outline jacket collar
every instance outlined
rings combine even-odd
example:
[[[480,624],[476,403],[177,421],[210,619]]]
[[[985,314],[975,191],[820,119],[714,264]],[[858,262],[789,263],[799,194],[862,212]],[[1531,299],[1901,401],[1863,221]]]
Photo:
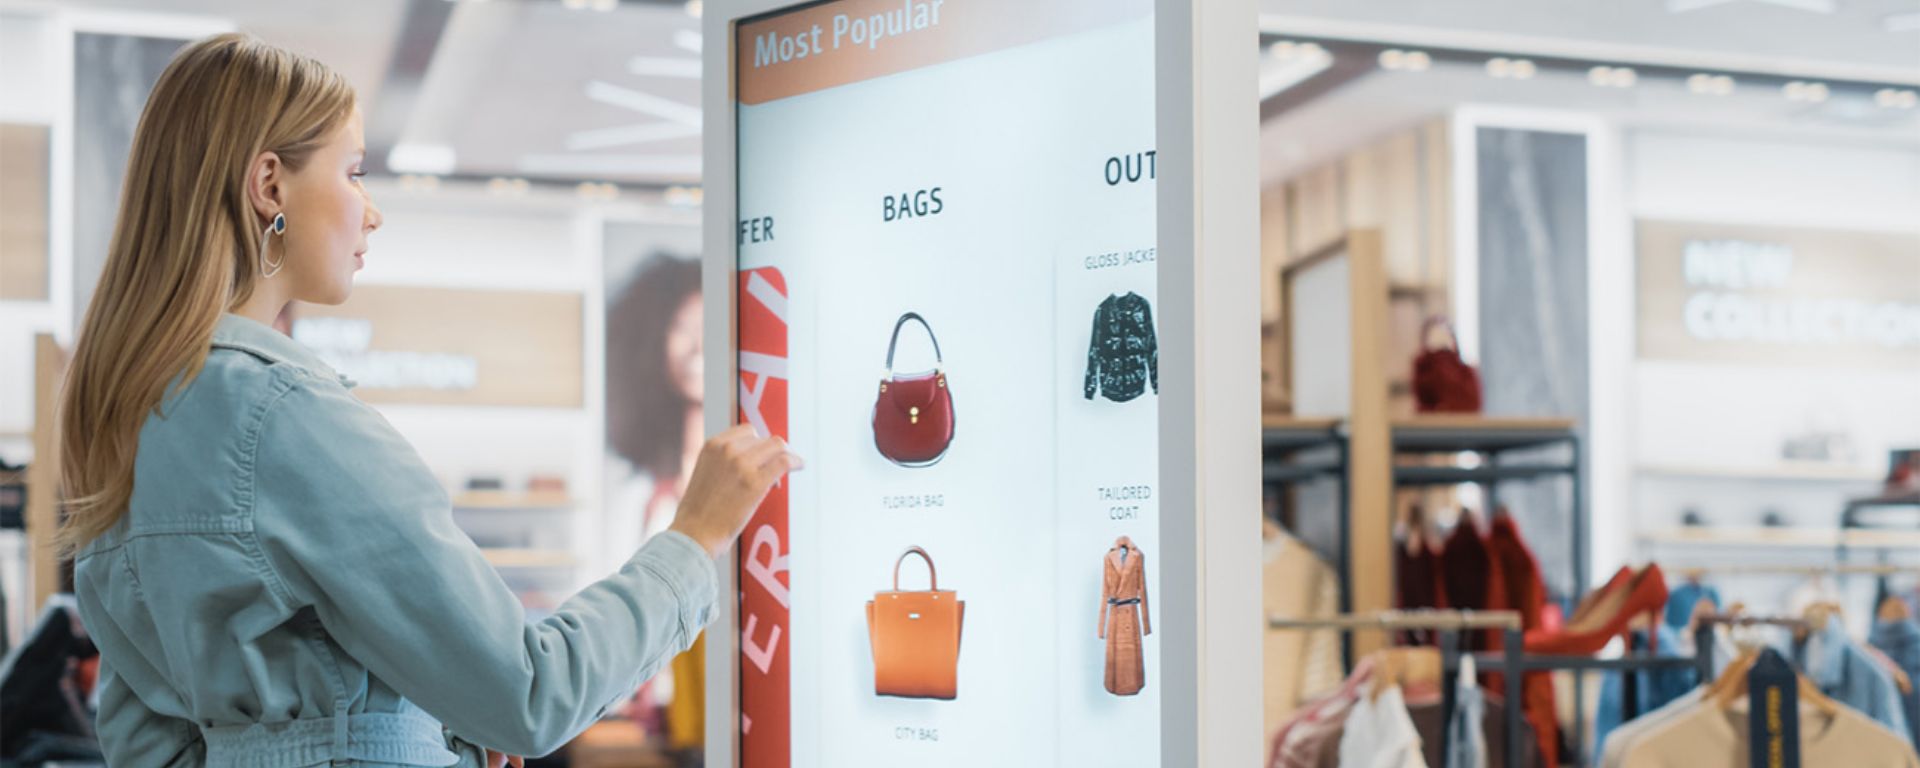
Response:
[[[233,349],[246,352],[271,362],[286,363],[306,369],[327,378],[337,378],[345,387],[352,388],[357,384],[348,377],[337,372],[318,355],[300,343],[272,328],[249,318],[231,313],[224,313],[216,325],[211,342],[212,347]]]

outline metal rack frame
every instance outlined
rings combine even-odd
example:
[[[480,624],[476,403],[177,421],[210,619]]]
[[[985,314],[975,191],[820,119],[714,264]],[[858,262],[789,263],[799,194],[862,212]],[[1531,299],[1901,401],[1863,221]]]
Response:
[[[1350,500],[1348,465],[1348,438],[1342,422],[1336,419],[1314,420],[1266,420],[1262,435],[1262,476],[1263,492],[1274,492],[1285,506],[1285,492],[1289,486],[1324,480],[1332,480],[1336,487],[1336,520],[1337,538],[1334,567],[1338,577],[1339,609],[1343,614],[1353,610],[1350,567],[1351,549]],[[1342,633],[1342,660],[1348,667],[1352,665],[1352,639],[1350,633]],[[1303,459],[1304,454],[1332,451],[1332,458]]]
[[[1564,477],[1571,483],[1571,561],[1573,573],[1571,600],[1586,593],[1588,549],[1581,437],[1570,421],[1562,425],[1534,424],[1514,420],[1427,417],[1394,422],[1390,441],[1394,457],[1470,453],[1479,454],[1483,463],[1476,467],[1405,465],[1397,463],[1391,468],[1396,489],[1440,485],[1477,484],[1483,489],[1489,510],[1499,505],[1499,482]],[[1501,463],[1502,456],[1512,452],[1544,449],[1562,445],[1567,447],[1571,455],[1563,462]]]

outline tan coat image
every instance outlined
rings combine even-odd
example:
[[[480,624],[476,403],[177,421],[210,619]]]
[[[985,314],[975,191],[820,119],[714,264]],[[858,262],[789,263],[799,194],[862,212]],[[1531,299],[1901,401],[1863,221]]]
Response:
[[[1146,589],[1144,556],[1126,536],[1118,538],[1104,558],[1103,579],[1098,636],[1106,640],[1105,688],[1115,695],[1135,695],[1145,686],[1145,678],[1142,636],[1151,633]]]

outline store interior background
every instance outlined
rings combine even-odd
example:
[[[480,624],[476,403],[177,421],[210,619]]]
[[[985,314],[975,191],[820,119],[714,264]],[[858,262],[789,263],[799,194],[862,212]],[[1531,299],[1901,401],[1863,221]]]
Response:
[[[1711,343],[1647,345],[1648,329],[1680,327],[1641,287],[1681,292],[1678,239],[1795,231],[1802,264],[1837,253],[1832,281],[1780,294],[1920,303],[1920,6],[1909,0],[1634,0],[1627,2],[1261,0],[1261,272],[1265,416],[1281,430],[1333,420],[1386,437],[1415,414],[1407,376],[1429,316],[1451,317],[1466,358],[1480,367],[1488,416],[1534,419],[1575,439],[1535,458],[1574,464],[1577,483],[1556,475],[1497,484],[1562,600],[1633,562],[1702,570],[1729,600],[1785,611],[1796,590],[1839,591],[1849,625],[1864,632],[1878,578],[1814,572],[1840,562],[1906,566],[1890,583],[1910,593],[1920,572],[1920,519],[1909,505],[1842,531],[1848,501],[1882,494],[1892,450],[1920,448],[1920,334],[1895,347],[1721,349]],[[680,435],[699,407],[660,388],[698,393],[697,297],[675,286],[676,261],[700,257],[700,1],[358,0],[306,3],[239,0],[0,0],[0,460],[31,469],[0,478],[15,489],[34,478],[60,348],[68,347],[103,257],[127,142],[150,83],[181,41],[235,28],[324,60],[357,85],[367,119],[369,190],[386,215],[346,307],[300,309],[306,342],[332,344],[393,384],[359,389],[412,441],[456,498],[456,514],[536,614],[613,567],[670,517],[678,467],[671,442],[612,432]],[[1343,507],[1353,543],[1345,586],[1354,609],[1389,607],[1393,532],[1411,505],[1424,504],[1442,527],[1487,501],[1476,485],[1402,486],[1321,481],[1274,484],[1267,511],[1331,563],[1339,560]],[[0,532],[0,573],[9,648],[29,630],[58,575],[16,526]],[[1394,463],[1471,468],[1463,454],[1400,460],[1358,435],[1347,459],[1390,477]],[[635,715],[652,736],[633,755],[662,746],[665,715]],[[621,304],[630,294],[674,305],[670,313]]]

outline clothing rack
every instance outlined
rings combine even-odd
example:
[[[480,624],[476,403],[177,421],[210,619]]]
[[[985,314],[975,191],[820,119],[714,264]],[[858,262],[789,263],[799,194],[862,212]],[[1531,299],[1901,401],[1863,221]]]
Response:
[[[1738,575],[1744,574],[1763,575],[1881,575],[1920,574],[1920,564],[1903,565],[1842,563],[1836,564],[1800,566],[1791,565],[1735,563],[1720,564],[1677,565],[1667,569],[1676,574],[1686,574],[1690,572]]]
[[[1497,629],[1503,632],[1503,651],[1487,655],[1504,660],[1509,668],[1519,668],[1522,644],[1522,623],[1520,615],[1513,611],[1484,611],[1422,609],[1341,615],[1307,619],[1269,617],[1269,631],[1329,629],[1342,631],[1343,639],[1360,630],[1389,631],[1423,629],[1438,631],[1442,667],[1440,684],[1442,697],[1440,750],[1443,755],[1448,753],[1452,719],[1457,706],[1457,683],[1461,657],[1458,634],[1465,631]],[[1507,768],[1514,768],[1528,764],[1523,758],[1530,748],[1522,739],[1521,724],[1524,705],[1521,696],[1521,677],[1507,674],[1504,678],[1506,758]],[[1473,654],[1477,665],[1481,654]]]
[[[1713,681],[1713,627],[1717,625],[1736,626],[1777,626],[1795,629],[1806,629],[1810,626],[1803,618],[1785,616],[1709,614],[1697,617],[1697,625],[1694,632],[1695,656],[1692,660],[1697,665],[1701,682]]]

